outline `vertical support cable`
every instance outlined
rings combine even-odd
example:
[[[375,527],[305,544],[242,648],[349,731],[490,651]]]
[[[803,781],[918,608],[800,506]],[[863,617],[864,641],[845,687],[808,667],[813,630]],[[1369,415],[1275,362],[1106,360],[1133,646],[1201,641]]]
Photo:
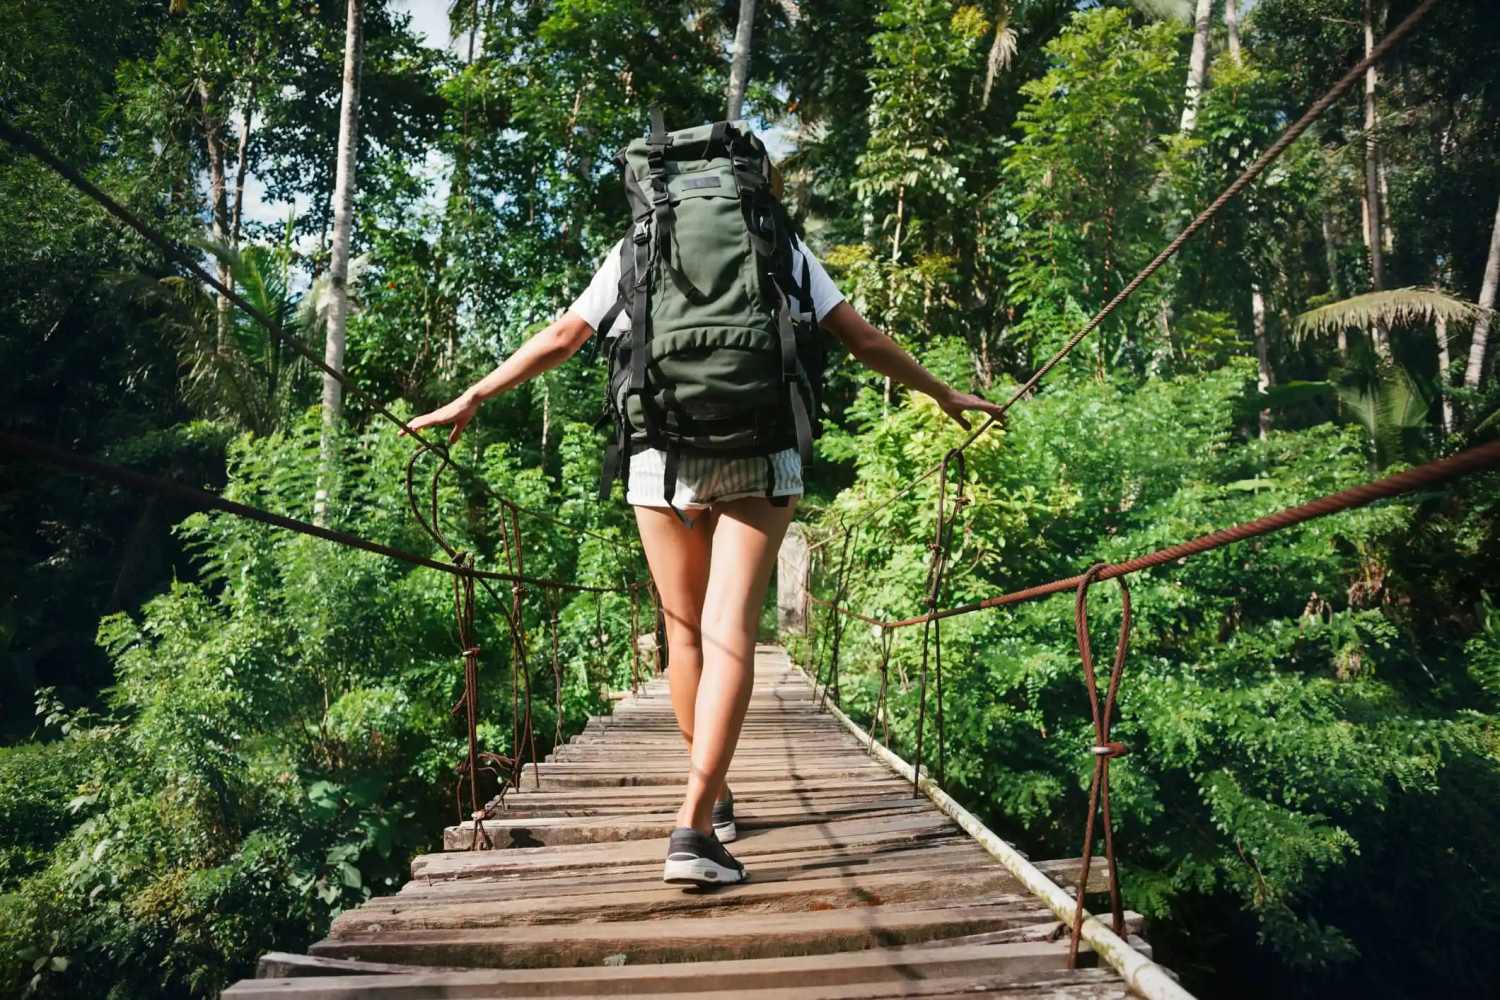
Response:
[[[963,483],[966,476],[966,465],[963,451],[956,448],[949,451],[940,467],[936,501],[936,525],[934,541],[930,545],[931,556],[928,572],[926,604],[929,616],[937,610],[941,598],[949,547],[952,539],[951,524],[963,502]],[[940,788],[944,781],[945,757],[942,704],[941,657],[941,621],[930,617],[924,622],[919,683],[919,710],[914,761],[913,796],[921,796],[919,784],[926,719],[929,647],[934,635],[937,703],[936,718],[938,730],[939,758],[938,780]],[[959,501],[955,503],[953,520],[947,514],[946,497],[949,465],[956,465]]]
[[[1084,900],[1092,859],[1095,817],[1102,804],[1103,832],[1114,932],[1123,938],[1125,931],[1113,844],[1109,789],[1109,765],[1111,760],[1127,753],[1124,744],[1110,741],[1110,730],[1117,692],[1129,646],[1129,637],[1133,620],[1130,593],[1124,577],[1118,578],[1122,602],[1122,620],[1105,698],[1101,709],[1090,645],[1087,601],[1089,589],[1108,564],[1100,563],[1086,571],[1077,589],[1075,605],[1075,629],[1094,722],[1095,742],[1091,749],[1094,758],[1087,819],[1069,953],[1069,968],[1075,968],[1083,920]]]

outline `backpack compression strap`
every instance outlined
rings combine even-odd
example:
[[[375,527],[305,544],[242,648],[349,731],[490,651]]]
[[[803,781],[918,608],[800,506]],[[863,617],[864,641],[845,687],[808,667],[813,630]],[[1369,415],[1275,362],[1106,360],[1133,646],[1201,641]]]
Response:
[[[595,337],[603,338],[621,312],[629,309],[633,328],[631,332],[633,350],[637,350],[639,342],[636,337],[634,326],[637,314],[636,298],[645,301],[649,293],[649,280],[638,297],[635,293],[637,287],[636,274],[645,272],[636,270],[640,244],[635,240],[646,224],[641,221],[633,232],[632,238],[621,242],[620,260],[619,298],[607,313]],[[607,413],[613,410],[614,424],[614,436],[605,448],[599,491],[599,500],[608,500],[614,479],[621,478],[628,486],[630,454],[628,428],[623,414],[614,405],[610,398],[612,393],[611,380],[607,379],[606,385]]]

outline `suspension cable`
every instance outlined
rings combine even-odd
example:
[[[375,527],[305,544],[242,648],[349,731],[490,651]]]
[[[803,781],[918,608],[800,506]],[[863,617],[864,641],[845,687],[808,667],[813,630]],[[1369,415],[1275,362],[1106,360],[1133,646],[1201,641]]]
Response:
[[[282,325],[204,269],[189,253],[89,181],[77,170],[55,155],[38,140],[0,115],[0,136],[39,160],[52,171],[115,218],[135,231],[169,258],[220,294],[263,327],[283,344],[345,388],[349,393],[423,446],[448,460],[461,477],[476,485],[493,498],[528,516],[628,549],[620,540],[566,521],[545,512],[526,508],[503,497],[476,473],[453,460],[445,444],[425,437],[365,391],[344,373],[334,368],[299,340],[286,332]]]
[[[476,579],[555,587],[573,592],[624,592],[624,587],[598,586],[533,578],[518,574],[463,568],[415,553],[233,501],[212,493],[45,445],[0,431],[0,453],[40,462],[70,471],[105,480],[132,490],[153,494],[203,510],[217,510],[239,517],[450,574],[471,576]]]
[[[960,452],[965,450],[992,427],[1003,421],[1006,413],[1017,402],[1035,391],[1045,376],[1079,344],[1167,263],[1232,200],[1266,170],[1340,98],[1395,46],[1408,36],[1440,0],[1426,0],[1375,46],[1296,121],[1081,329],[1001,405],[999,414],[991,415],[957,447]],[[946,457],[841,528],[846,531],[872,517],[939,472]],[[821,548],[836,536],[831,535],[809,548]]]
[[[812,596],[811,600],[838,613],[882,629],[898,629],[1003,606],[1012,605],[1078,588],[1087,578],[1097,582],[1118,578],[1334,514],[1438,485],[1478,472],[1500,466],[1500,440],[1299,505],[1117,564],[1107,565],[1096,573],[1074,576],[967,604],[896,621],[885,621],[869,617]]]

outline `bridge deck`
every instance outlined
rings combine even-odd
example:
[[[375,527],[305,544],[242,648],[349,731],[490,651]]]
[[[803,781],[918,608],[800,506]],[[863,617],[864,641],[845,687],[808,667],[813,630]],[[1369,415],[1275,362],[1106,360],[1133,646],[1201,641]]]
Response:
[[[495,850],[469,851],[472,827],[450,828],[446,852],[418,857],[404,890],[341,915],[308,956],[272,954],[262,960],[258,979],[239,982],[223,995],[232,1000],[303,1000],[599,996],[727,996],[739,999],[924,997],[1111,998],[1128,996],[1125,982],[1109,967],[1067,970],[1067,937],[1052,913],[926,798],[913,798],[911,789],[826,713],[817,713],[806,681],[777,647],[760,647],[756,658],[757,686],[733,770],[740,838],[732,849],[751,871],[750,883],[713,890],[686,890],[659,882],[665,844],[679,798],[686,760],[662,679],[654,680],[542,764],[538,790],[532,772],[485,829]],[[1037,865],[1064,886],[1077,861]]]

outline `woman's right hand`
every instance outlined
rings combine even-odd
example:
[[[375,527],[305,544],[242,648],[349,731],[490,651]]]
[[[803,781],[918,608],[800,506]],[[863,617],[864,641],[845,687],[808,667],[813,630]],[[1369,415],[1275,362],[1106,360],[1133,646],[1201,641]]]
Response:
[[[453,426],[447,438],[449,445],[456,443],[464,430],[476,414],[480,401],[466,392],[445,406],[417,417],[410,421],[408,426],[414,431],[433,426]],[[404,429],[401,434],[406,434]]]

